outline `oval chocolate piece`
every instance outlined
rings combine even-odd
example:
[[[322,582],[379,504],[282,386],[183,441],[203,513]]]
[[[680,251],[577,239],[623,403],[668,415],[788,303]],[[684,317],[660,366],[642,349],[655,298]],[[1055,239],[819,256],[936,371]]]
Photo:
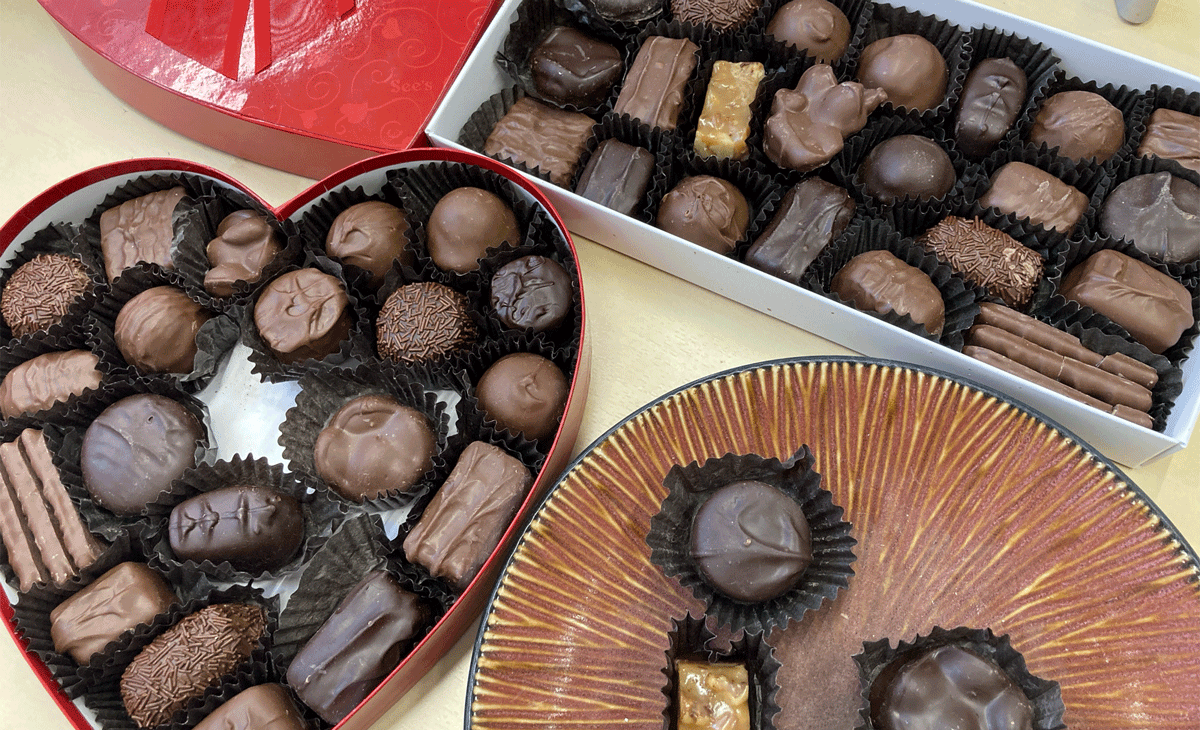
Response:
[[[226,560],[236,569],[254,573],[281,567],[291,560],[301,545],[304,535],[304,518],[299,502],[292,497],[264,487],[242,485],[228,487],[197,495],[177,505],[171,512],[168,529],[170,546],[178,558],[198,562],[209,560],[216,564]]]
[[[1026,74],[1011,60],[1003,57],[985,59],[973,68],[966,79],[957,110],[954,131],[955,138],[961,150],[967,155],[976,158],[986,156],[994,149],[1017,118],[1025,101],[1027,86]]]

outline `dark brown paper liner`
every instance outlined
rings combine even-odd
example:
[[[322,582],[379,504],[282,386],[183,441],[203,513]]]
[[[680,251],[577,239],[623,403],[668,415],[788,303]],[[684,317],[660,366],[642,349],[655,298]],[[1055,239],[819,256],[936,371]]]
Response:
[[[950,630],[935,626],[928,635],[915,637],[912,642],[901,639],[893,650],[887,638],[872,642],[864,642],[863,651],[853,657],[858,666],[863,697],[863,705],[860,711],[861,720],[854,730],[876,730],[871,717],[872,690],[875,686],[886,687],[890,674],[925,652],[942,646],[953,645],[969,650],[989,660],[1003,671],[1021,690],[1032,704],[1034,713],[1032,726],[1034,730],[1066,730],[1062,718],[1065,708],[1058,683],[1037,677],[1030,673],[1021,654],[1013,648],[1007,635],[996,637],[990,629],[955,628]]]
[[[1137,151],[1144,139],[1149,119],[1153,112],[1159,109],[1167,109],[1200,117],[1200,91],[1189,92],[1183,89],[1155,84],[1144,94],[1144,103],[1139,111],[1131,121],[1134,138],[1130,140],[1133,156],[1137,158]],[[1169,161],[1182,170],[1190,170],[1172,158],[1155,158]]]
[[[767,32],[767,28],[774,17],[790,0],[766,0],[744,31],[744,38],[759,38],[768,50],[773,66],[782,66],[797,58],[804,57],[815,63],[815,57]],[[846,16],[850,29],[847,46],[841,57],[833,60],[831,64],[839,80],[849,78],[849,65],[855,63],[862,48],[862,40],[865,36],[872,3],[867,0],[829,0]]]
[[[1110,83],[1103,86],[1094,81],[1085,82],[1075,77],[1068,77],[1061,70],[1040,94],[1034,105],[1027,107],[1014,125],[1015,137],[1031,146],[1040,154],[1050,154],[1070,166],[1083,167],[1096,167],[1107,163],[1116,164],[1131,156],[1134,148],[1131,144],[1134,138],[1140,138],[1141,134],[1134,129],[1135,120],[1139,119],[1144,102],[1142,92],[1125,86],[1115,87]],[[1029,141],[1029,135],[1040,109],[1051,96],[1066,91],[1086,91],[1098,94],[1120,111],[1125,124],[1123,143],[1108,161],[1100,161],[1094,157],[1076,160],[1058,154],[1058,148],[1050,148],[1044,143],[1036,145]]]
[[[718,651],[713,648],[715,634],[709,630],[703,617],[695,618],[690,613],[681,620],[673,618],[663,674],[667,677],[663,690],[666,701],[663,711],[664,730],[678,730],[679,707],[678,690],[678,673],[675,667],[677,660],[693,660],[710,663],[736,663],[746,666],[750,688],[748,702],[751,728],[758,730],[775,730],[774,720],[780,709],[775,697],[779,689],[777,677],[781,665],[762,633],[747,633],[732,643],[728,651]]]
[[[78,230],[67,224],[59,223],[47,226],[33,234],[29,240],[10,247],[14,253],[0,268],[0,292],[2,292],[17,269],[40,254],[62,254],[71,256],[82,262],[92,281],[89,290],[77,297],[60,320],[46,328],[31,333],[21,338],[15,338],[7,321],[0,317],[0,343],[14,344],[20,342],[60,336],[81,324],[96,302],[108,290],[102,267],[88,251],[78,243]]]
[[[734,633],[743,630],[750,634],[770,632],[774,627],[786,628],[790,621],[799,621],[807,612],[820,609],[825,602],[833,603],[839,591],[847,589],[855,556],[853,548],[858,542],[850,535],[851,525],[842,519],[843,508],[833,503],[831,493],[821,487],[821,476],[815,469],[811,453],[806,446],[785,461],[751,454],[742,455],[728,454],[704,462],[672,467],[663,481],[669,492],[659,511],[652,519],[646,541],[651,549],[650,561],[669,577],[675,577],[707,606],[706,614],[714,619],[718,627],[729,626]],[[757,480],[777,489],[801,505],[811,529],[812,561],[796,586],[779,596],[761,603],[747,603],[731,599],[709,586],[699,573],[690,554],[689,545],[694,514],[711,493],[730,483],[743,480]]]

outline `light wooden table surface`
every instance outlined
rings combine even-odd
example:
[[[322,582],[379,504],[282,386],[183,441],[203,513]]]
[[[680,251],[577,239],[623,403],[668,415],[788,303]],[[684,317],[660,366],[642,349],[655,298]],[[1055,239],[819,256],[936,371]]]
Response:
[[[734,366],[788,356],[850,354],[847,350],[578,237],[575,241],[585,281],[594,372],[575,454],[636,409],[685,383]],[[203,163],[230,174],[272,204],[281,204],[309,186],[312,181],[247,162],[199,144],[155,124],[117,99],[90,76],[63,42],[54,23],[34,0],[3,0],[0,9],[0,221],[6,220],[24,203],[59,180],[95,165],[135,157],[175,157]],[[1120,21],[1110,0],[984,0],[991,5],[1200,75],[1200,5],[1194,0],[1161,0],[1151,22],[1136,27]],[[472,629],[412,691],[374,726],[380,730],[449,730],[462,728],[468,671],[475,633]],[[1193,546],[1200,546],[1200,435],[1183,451],[1126,474],[1161,507]],[[41,687],[10,638],[0,636],[0,726],[14,730],[62,730],[70,726]]]

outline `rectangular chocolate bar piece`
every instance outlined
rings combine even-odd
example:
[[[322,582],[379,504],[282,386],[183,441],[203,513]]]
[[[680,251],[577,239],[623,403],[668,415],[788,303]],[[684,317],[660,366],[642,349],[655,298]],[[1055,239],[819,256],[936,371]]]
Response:
[[[497,123],[485,142],[484,153],[495,158],[521,164],[532,169],[539,169],[547,174],[551,182],[560,186],[568,186],[592,132],[594,120],[584,114],[557,109],[524,96],[515,103]]]
[[[698,156],[722,159],[745,159],[749,153],[748,141],[752,111],[752,105],[765,72],[762,64],[755,62],[738,63],[720,60],[714,63],[694,143],[694,151]]]
[[[141,624],[148,624],[158,615],[166,612],[178,600],[167,583],[160,575],[142,563],[124,562],[114,567],[93,582],[58,605],[51,612],[51,635],[56,652],[70,655],[79,665],[87,665],[94,654],[103,650],[107,644]]]
[[[651,35],[642,45],[630,68],[613,109],[617,114],[626,114],[651,126],[669,130],[674,130],[685,101],[685,88],[697,64],[698,46],[689,40]]]
[[[649,150],[613,139],[608,139],[601,143],[589,159],[576,186],[575,193],[625,215],[634,214],[647,189],[654,169],[654,156]]]

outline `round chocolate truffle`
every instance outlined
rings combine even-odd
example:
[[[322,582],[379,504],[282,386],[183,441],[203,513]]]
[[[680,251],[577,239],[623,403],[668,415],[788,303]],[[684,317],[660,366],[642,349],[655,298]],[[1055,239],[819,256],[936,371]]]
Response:
[[[532,441],[547,437],[554,433],[565,406],[569,384],[561,369],[547,358],[531,353],[519,352],[504,356],[487,369],[477,383],[476,394],[481,408],[490,420],[494,420],[499,428],[517,433]]]
[[[1106,198],[1101,211],[1100,228],[1108,236],[1132,241],[1137,248],[1159,261],[1170,263],[1189,263],[1200,259],[1200,187],[1168,172],[1161,172],[1135,176],[1119,184]]]
[[[426,229],[428,253],[436,265],[443,270],[464,273],[478,269],[478,260],[484,257],[488,249],[520,245],[521,237],[516,217],[510,206],[494,193],[476,187],[462,187],[451,191],[440,199],[431,213]]]
[[[386,299],[376,321],[377,347],[379,355],[384,358],[408,364],[419,364],[433,361],[463,349],[475,341],[477,329],[469,313],[469,303],[465,295],[444,285],[434,282],[417,282],[401,286]]]
[[[62,320],[73,303],[91,288],[92,282],[83,263],[74,257],[63,254],[39,254],[13,271],[0,296],[0,314],[12,331],[13,336],[19,338],[46,329]]]
[[[196,335],[204,324],[214,315],[191,298],[183,291],[173,286],[157,286],[139,293],[123,305],[116,318],[114,326],[114,340],[126,362],[145,373],[163,373],[186,374],[192,372],[197,351]]]
[[[303,510],[295,498],[266,487],[250,485],[235,485],[206,492],[186,500],[173,508],[168,523],[168,538],[171,548],[179,559],[200,562],[207,560],[215,564],[227,561],[237,570],[258,573],[284,566],[294,557],[303,541],[305,532]]]
[[[283,248],[282,236],[274,225],[263,215],[253,210],[239,210],[228,215],[218,225],[216,238],[209,242],[206,248],[206,254],[211,266],[205,275],[203,284],[206,291],[215,296],[227,297],[233,295],[235,282],[256,283],[261,278],[264,268],[271,263]]]
[[[830,64],[842,57],[849,43],[850,23],[842,11],[827,0],[792,0],[780,8],[772,18],[766,29],[767,33],[817,59],[819,63]]]
[[[352,319],[348,296],[340,280],[317,269],[303,268],[285,273],[270,282],[263,290],[254,306],[254,321],[260,335],[277,359],[284,363],[292,363],[311,358],[320,359],[339,351],[342,344],[350,335]]]
[[[675,20],[694,25],[706,25],[721,30],[738,28],[746,24],[754,14],[763,5],[763,0],[724,0],[717,2],[710,0],[671,0],[670,7]]]
[[[621,78],[624,66],[619,49],[610,44],[596,40],[569,26],[555,26],[537,46],[530,59],[530,71],[535,88],[546,99],[560,104],[584,107],[601,104],[606,99],[612,86]]]
[[[947,65],[939,50],[929,40],[914,34],[904,34],[878,39],[866,47],[860,56],[857,78],[866,88],[883,88],[894,106],[921,111],[932,109],[940,104],[946,93],[948,81]]]
[[[335,412],[316,439],[313,455],[315,470],[338,494],[352,500],[373,499],[391,491],[405,491],[412,487],[431,466],[437,445],[435,436],[426,417],[418,411],[384,395],[370,394],[352,399]]]
[[[119,515],[135,515],[169,488],[174,480],[196,464],[197,449],[202,446],[205,431],[198,420],[181,404],[165,396],[154,394],[137,394],[122,399],[106,408],[87,429],[82,439],[80,465],[85,486],[97,504]]]
[[[713,588],[729,598],[746,603],[758,603],[776,598],[794,587],[812,562],[812,543],[810,526],[800,504],[776,488],[762,482],[749,480],[731,483],[716,490],[699,508],[693,518],[690,542],[690,554],[703,579]]]
[[[886,140],[872,149],[859,167],[857,175],[867,194],[884,204],[890,204],[905,199],[927,200],[943,197],[953,189],[957,178],[955,170],[948,154],[934,141],[920,135],[900,135]]]
[[[746,232],[750,218],[749,206],[745,197],[737,187],[723,179],[706,175],[685,177],[662,198],[656,221],[659,228],[705,248],[722,254],[731,252]]]
[[[328,255],[344,263],[366,270],[370,275],[369,286],[378,288],[395,260],[399,259],[402,264],[411,266],[415,260],[413,254],[406,250],[406,234],[408,227],[403,211],[385,202],[372,200],[353,205],[343,211],[335,218],[327,235],[325,247]]]
[[[571,311],[573,294],[570,277],[560,264],[546,256],[530,255],[513,261],[500,268],[493,277],[491,283],[491,303],[499,319],[509,328],[544,331],[556,328],[566,320]]]
[[[1120,111],[1100,95],[1085,91],[1067,91],[1055,94],[1045,101],[1038,113],[1029,134],[1029,141],[1036,145],[1044,144],[1051,149],[1057,148],[1057,154],[1079,161],[1095,158],[1095,162],[1102,163],[1111,158],[1124,144],[1125,123]]]

